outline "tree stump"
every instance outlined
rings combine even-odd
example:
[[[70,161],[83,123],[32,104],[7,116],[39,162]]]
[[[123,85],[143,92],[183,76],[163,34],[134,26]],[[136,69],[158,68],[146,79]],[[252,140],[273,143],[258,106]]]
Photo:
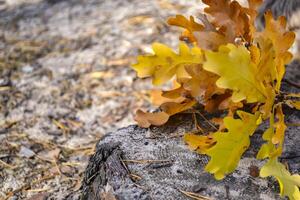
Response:
[[[86,200],[97,199],[111,200],[115,199],[126,200],[146,200],[150,199],[159,200],[169,200],[174,199],[178,200],[191,199],[242,199],[246,200],[261,199],[265,200],[281,199],[279,195],[279,187],[277,183],[273,178],[263,179],[259,177],[259,169],[265,161],[259,161],[254,158],[263,142],[261,136],[263,132],[267,127],[266,123],[261,125],[251,139],[251,145],[242,158],[237,169],[221,181],[216,181],[212,175],[204,171],[204,167],[210,159],[206,156],[200,155],[190,150],[184,143],[182,137],[184,133],[195,130],[194,120],[192,114],[178,114],[170,119],[168,123],[160,127],[141,128],[135,125],[120,129],[103,137],[97,144],[96,153],[91,157],[85,173],[82,188],[82,199]],[[291,173],[300,173],[300,126],[288,126],[286,132],[284,152],[279,160],[288,166]],[[287,124],[292,124],[299,123],[300,119],[300,112],[294,109],[284,107],[285,118]],[[291,70],[295,72],[289,74],[289,80],[298,81],[299,72],[296,67]],[[288,85],[284,84],[283,89],[290,92],[299,92],[299,90]],[[202,117],[197,118],[199,124],[203,126],[208,126],[207,121]],[[205,118],[213,118],[208,113]]]

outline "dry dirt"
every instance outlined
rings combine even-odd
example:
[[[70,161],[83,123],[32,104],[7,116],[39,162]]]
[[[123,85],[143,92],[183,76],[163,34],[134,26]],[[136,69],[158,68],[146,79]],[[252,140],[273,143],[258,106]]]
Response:
[[[196,14],[202,7],[197,0],[186,1],[182,0],[51,0],[44,1],[34,0],[8,0],[0,2],[0,142],[0,199],[42,199],[46,197],[50,199],[65,199],[73,191],[78,190],[89,157],[94,151],[94,144],[105,134],[127,125],[134,123],[133,116],[136,109],[141,107],[146,109],[150,108],[149,103],[149,94],[147,90],[151,88],[149,80],[138,80],[133,70],[129,67],[136,55],[149,51],[150,44],[155,41],[163,42],[173,47],[177,44],[178,30],[168,27],[165,21],[167,17],[179,13],[190,15]]]

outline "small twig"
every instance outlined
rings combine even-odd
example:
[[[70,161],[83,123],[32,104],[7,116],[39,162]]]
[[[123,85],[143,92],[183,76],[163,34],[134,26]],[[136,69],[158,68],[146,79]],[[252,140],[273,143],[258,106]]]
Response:
[[[4,91],[9,90],[12,88],[9,86],[1,86],[0,89],[0,91]]]
[[[185,191],[178,189],[180,192],[189,197],[197,200],[212,200],[210,198],[206,197],[205,196],[190,192]]]
[[[286,123],[286,126],[297,126],[295,127],[300,126],[300,123]]]
[[[282,92],[281,90],[281,92],[284,96],[289,97],[300,98],[300,93],[290,93]]]
[[[124,162],[137,163],[141,164],[152,163],[166,162],[170,162],[170,160],[121,160]]]
[[[120,159],[121,163],[129,175],[130,173],[131,175],[131,173],[128,168],[126,164],[124,162],[120,156],[119,157],[119,161]]]
[[[49,190],[49,188],[38,188],[36,189],[29,189],[25,191],[27,192],[41,192]]]
[[[14,169],[17,167],[12,165],[11,165],[5,162],[0,159],[0,164],[7,168]]]
[[[204,119],[210,126],[216,130],[218,130],[218,128],[212,123],[202,114],[198,111],[197,110],[193,111],[196,113]]]
[[[134,174],[129,174],[131,177],[137,180],[141,180],[143,178],[141,176]]]
[[[196,113],[191,114],[193,115],[194,123],[197,130],[199,130],[203,135],[204,133],[204,131],[203,130],[198,123],[197,116],[196,118]]]
[[[300,158],[300,155],[292,155],[294,156],[290,156],[280,157],[280,159],[291,159]]]
[[[62,173],[58,164],[56,158],[53,158],[53,163],[54,163],[57,170],[60,176],[61,174],[62,176]]]
[[[135,186],[143,190],[147,191],[148,189],[146,187],[139,185],[135,183],[133,183]]]
[[[16,193],[17,193],[23,190],[27,190],[33,186],[31,185],[33,185],[42,181],[43,181],[54,178],[57,175],[48,175],[50,176],[45,176],[40,179],[37,180],[30,183],[28,183],[18,188],[11,192],[6,193],[6,197],[5,200],[7,200]]]
[[[77,162],[64,162],[62,163],[61,164],[61,165],[68,166],[73,166],[71,167],[75,166],[79,166],[83,165],[83,163]]]

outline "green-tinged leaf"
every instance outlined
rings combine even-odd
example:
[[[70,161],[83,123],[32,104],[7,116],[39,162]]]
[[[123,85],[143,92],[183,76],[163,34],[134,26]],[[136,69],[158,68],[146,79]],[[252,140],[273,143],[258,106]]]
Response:
[[[265,141],[268,141],[266,143],[262,145],[257,155],[257,159],[273,158],[277,157],[282,153],[283,147],[284,137],[286,126],[284,120],[284,116],[282,111],[282,107],[280,105],[275,109],[276,111],[277,122],[274,121],[274,113],[271,114],[270,119],[270,126],[264,133],[262,137]]]
[[[213,138],[217,144],[204,152],[211,157],[211,159],[205,168],[206,171],[213,173],[216,179],[223,179],[225,175],[234,171],[237,166],[240,159],[242,155],[250,145],[250,141],[249,137],[253,134],[257,127],[257,122],[259,117],[259,113],[253,114],[248,113],[241,111],[237,111],[238,116],[242,119],[236,119],[229,117],[224,118],[224,122],[225,126],[228,130],[227,132],[217,132],[213,134]]]
[[[132,66],[135,71],[137,71],[139,77],[153,77],[153,85],[160,85],[170,80],[175,74],[179,78],[186,78],[190,77],[186,71],[185,68],[186,65],[202,63],[203,59],[202,51],[198,47],[194,47],[190,49],[185,43],[180,43],[179,48],[179,54],[176,53],[171,49],[165,45],[158,43],[154,43],[152,47],[155,55],[138,56],[138,62]]]
[[[235,103],[246,99],[248,103],[261,102],[265,101],[264,93],[264,89],[261,83],[256,80],[255,76],[257,73],[256,65],[252,62],[251,63],[250,52],[243,46],[236,46],[232,44],[228,44],[225,46],[220,46],[218,52],[208,51],[205,52],[206,60],[203,66],[205,70],[212,72],[220,76],[216,83],[218,87],[223,88],[229,89],[233,90],[232,99]]]
[[[265,177],[272,176],[276,178],[279,184],[280,188],[280,192],[281,196],[288,196],[290,200],[299,200],[300,198],[300,194],[299,190],[300,184],[300,175],[296,174],[292,175],[290,173],[285,167],[282,163],[278,162],[279,161],[275,158],[268,160],[268,162],[262,167],[260,171],[260,175],[261,177]]]

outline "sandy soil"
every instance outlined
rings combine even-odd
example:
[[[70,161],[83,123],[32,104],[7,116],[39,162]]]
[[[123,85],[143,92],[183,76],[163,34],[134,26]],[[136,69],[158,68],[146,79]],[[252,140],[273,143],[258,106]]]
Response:
[[[80,188],[81,178],[89,157],[94,151],[94,146],[98,139],[108,132],[113,131],[121,127],[134,123],[133,116],[135,110],[141,107],[146,109],[150,108],[148,90],[151,86],[149,80],[138,80],[133,70],[129,67],[136,55],[149,51],[150,44],[155,41],[163,42],[173,47],[177,44],[178,30],[168,27],[165,21],[168,16],[180,13],[188,15],[196,14],[202,7],[196,0],[185,1],[181,0],[115,0],[111,1],[99,0],[66,0],[28,1],[10,0],[0,2],[0,137],[0,199],[42,199],[46,197],[50,199],[57,199],[74,198],[70,194]]]

